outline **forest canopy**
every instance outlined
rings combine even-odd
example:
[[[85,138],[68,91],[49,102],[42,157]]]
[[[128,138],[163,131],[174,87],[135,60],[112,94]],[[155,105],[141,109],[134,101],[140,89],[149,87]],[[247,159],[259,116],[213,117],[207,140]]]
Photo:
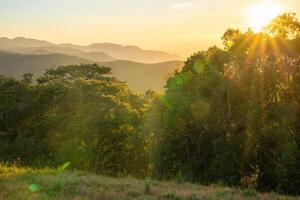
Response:
[[[255,33],[251,30],[244,31],[229,29],[223,36],[224,49],[213,47],[193,55],[187,60],[183,69],[168,80],[165,94],[155,104],[153,109],[158,110],[158,114],[154,117],[156,121],[154,141],[154,155],[155,168],[154,172],[156,176],[170,178],[179,176],[185,180],[206,183],[211,183],[220,181],[228,185],[238,185],[246,187],[255,187],[261,190],[273,190],[290,193],[299,193],[300,179],[300,103],[300,25],[294,14],[283,14],[272,21],[263,32]]]
[[[57,166],[65,162],[71,162],[74,168],[105,174],[114,175],[132,174],[138,176],[145,173],[135,167],[138,163],[144,169],[147,158],[144,146],[145,140],[139,131],[144,114],[143,109],[146,102],[142,97],[131,92],[124,83],[107,76],[111,69],[94,65],[80,65],[78,66],[64,66],[49,70],[40,78],[36,84],[32,83],[31,74],[25,74],[22,80],[18,81],[10,78],[2,77],[0,82],[1,94],[1,148],[0,152],[1,160],[12,162],[16,160],[23,165],[38,166]]]

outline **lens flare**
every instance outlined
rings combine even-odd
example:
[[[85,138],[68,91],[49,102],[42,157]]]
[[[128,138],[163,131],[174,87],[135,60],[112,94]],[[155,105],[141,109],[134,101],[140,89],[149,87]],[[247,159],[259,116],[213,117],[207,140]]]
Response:
[[[248,22],[253,31],[257,32],[261,31],[263,27],[267,25],[271,20],[279,15],[281,11],[281,6],[277,3],[273,1],[264,1],[251,7],[248,12]]]
[[[31,192],[37,192],[39,190],[39,186],[36,184],[30,184],[28,187]]]

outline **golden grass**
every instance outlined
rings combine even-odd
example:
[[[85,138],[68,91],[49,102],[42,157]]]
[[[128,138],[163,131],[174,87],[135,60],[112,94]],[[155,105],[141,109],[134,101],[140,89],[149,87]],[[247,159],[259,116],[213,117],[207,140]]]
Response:
[[[240,190],[235,188],[231,188],[216,186],[204,186],[195,184],[185,183],[180,184],[175,182],[161,182],[153,180],[138,180],[130,177],[118,179],[81,172],[59,171],[51,169],[40,169],[22,168],[15,166],[0,165],[0,200],[41,200],[49,200],[53,199],[64,200],[88,200],[92,199],[107,200],[131,200],[135,199],[144,200],[232,200],[254,200],[258,199],[265,200],[273,199],[280,200],[295,200],[300,198],[294,197],[281,196],[274,193],[268,194],[262,194],[252,190]]]

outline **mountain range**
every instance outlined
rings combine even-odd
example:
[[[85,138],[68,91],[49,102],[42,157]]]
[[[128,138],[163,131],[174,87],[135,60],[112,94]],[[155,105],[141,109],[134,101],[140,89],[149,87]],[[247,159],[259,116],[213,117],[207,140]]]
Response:
[[[150,89],[160,91],[162,91],[168,76],[176,69],[180,69],[183,65],[182,58],[178,56],[164,52],[149,50],[144,50],[138,47],[121,45],[109,43],[96,43],[91,45],[85,46],[70,44],[56,44],[46,41],[19,37],[14,39],[0,38],[0,74],[19,78],[25,73],[33,73],[37,77],[44,73],[46,69],[53,67],[64,65],[76,64],[97,63],[102,66],[106,66],[112,68],[112,75],[123,81],[127,82],[129,86],[139,92],[143,92]]]
[[[128,60],[136,62],[148,63],[152,63],[163,62],[173,60],[182,60],[182,57],[177,55],[168,53],[166,52],[150,50],[145,50],[135,46],[126,46],[117,44],[109,43],[96,43],[85,46],[72,44],[57,44],[42,40],[29,39],[22,37],[17,37],[13,39],[4,38],[0,38],[0,50],[1,50],[19,53],[36,54],[41,54],[60,53],[68,55],[77,56],[89,59],[96,62],[100,61],[99,58],[104,57],[102,61],[121,60]]]

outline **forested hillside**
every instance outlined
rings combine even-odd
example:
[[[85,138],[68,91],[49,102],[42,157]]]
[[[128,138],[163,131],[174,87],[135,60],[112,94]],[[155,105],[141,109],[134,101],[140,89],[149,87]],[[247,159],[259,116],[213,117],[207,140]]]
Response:
[[[149,177],[160,180],[175,180],[179,182],[193,182],[207,185],[216,184],[262,191],[271,191],[291,195],[300,195],[300,33],[300,24],[294,13],[287,13],[276,17],[262,32],[255,32],[250,29],[243,31],[236,29],[228,29],[222,37],[223,47],[214,46],[205,51],[198,52],[187,59],[182,69],[174,71],[166,82],[165,87],[166,91],[162,94],[150,90],[141,95],[128,88],[127,84],[111,76],[111,68],[95,64],[69,65],[49,69],[34,82],[31,74],[24,74],[21,80],[0,76],[0,162],[36,168],[66,166],[71,170],[79,170],[104,175],[120,177],[129,175],[140,178]],[[162,199],[180,199],[173,195]],[[152,67],[143,72],[150,76]]]

